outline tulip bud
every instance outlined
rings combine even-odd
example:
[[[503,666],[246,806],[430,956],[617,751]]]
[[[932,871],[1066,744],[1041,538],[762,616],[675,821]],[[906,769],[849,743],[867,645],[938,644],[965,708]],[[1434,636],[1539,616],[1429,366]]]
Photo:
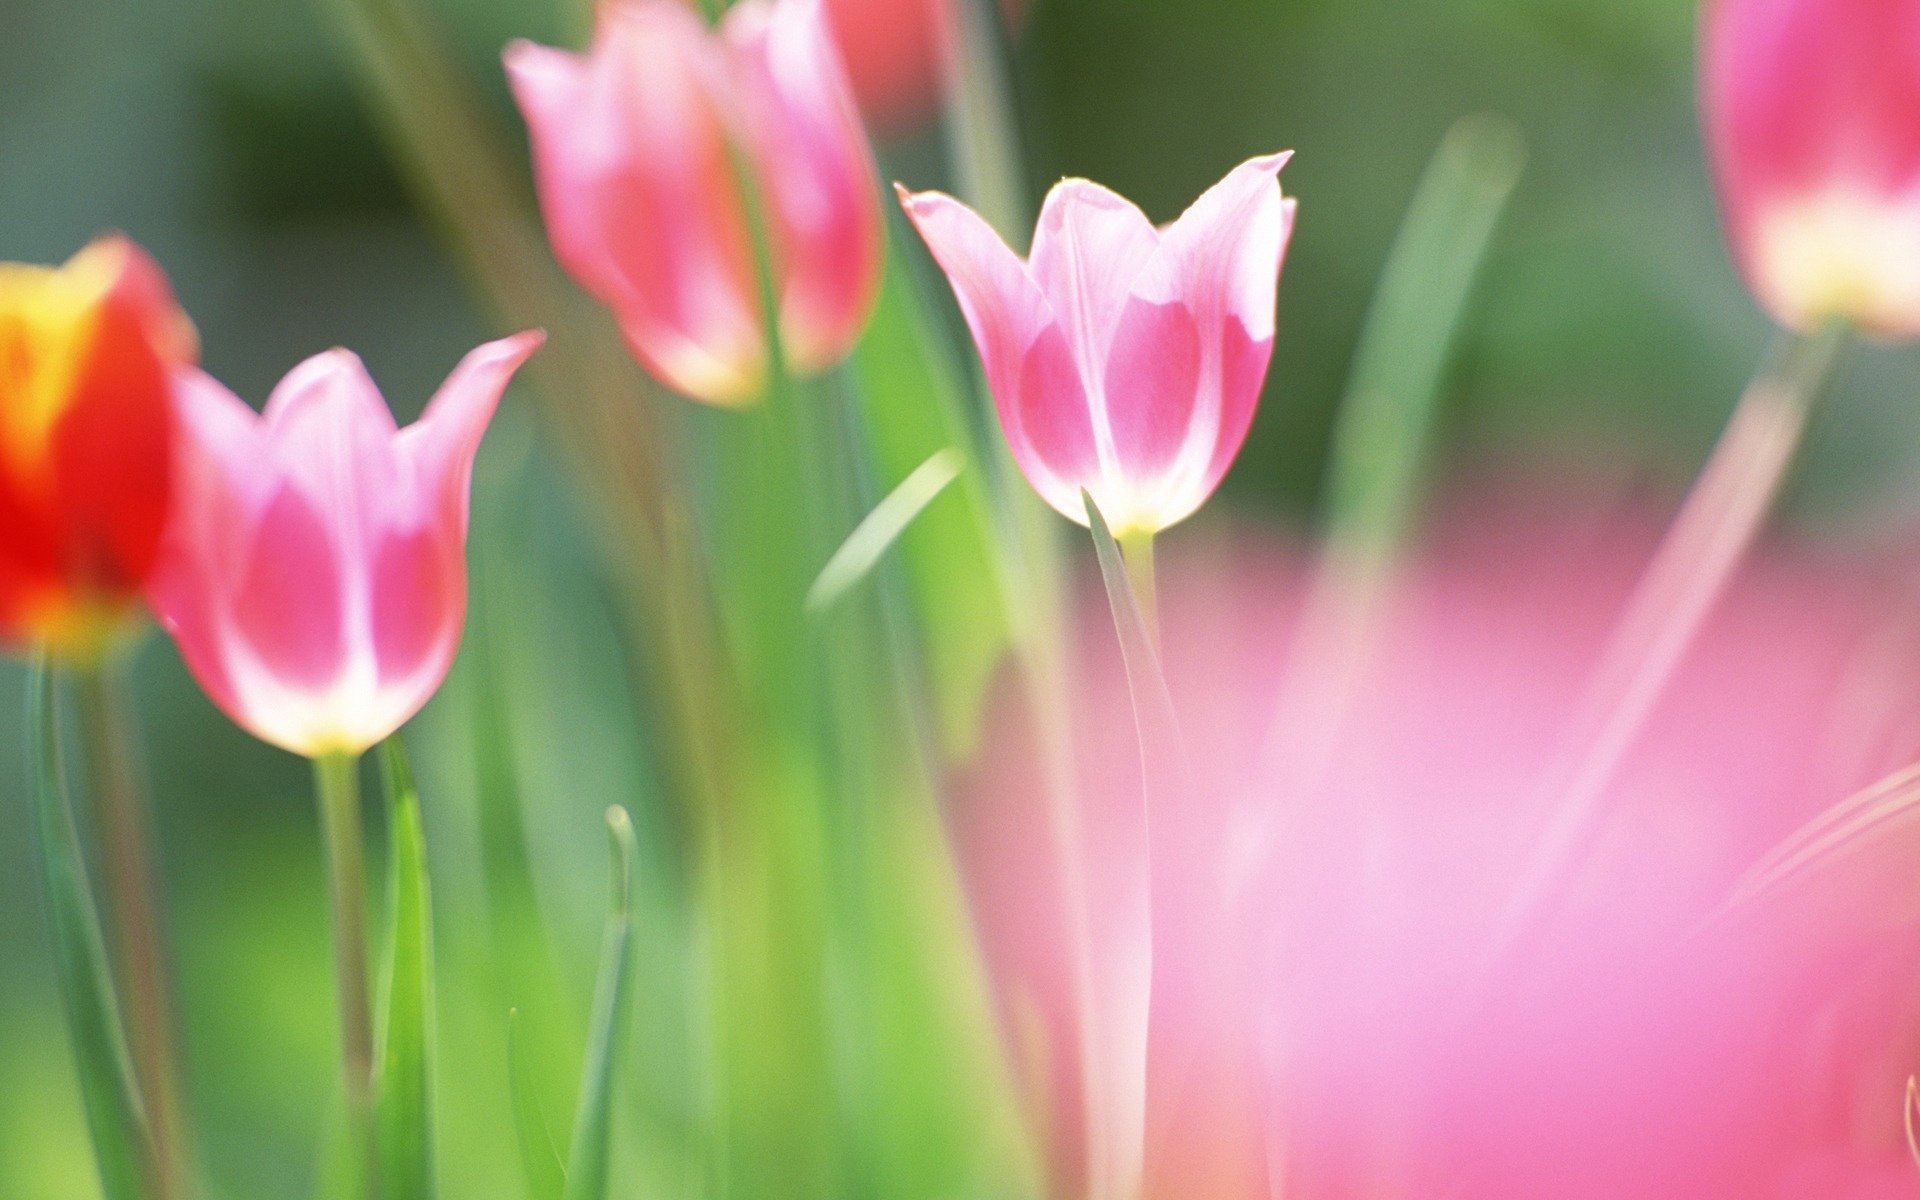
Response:
[[[93,244],[61,268],[0,263],[0,642],[78,656],[96,653],[135,609],[155,559],[171,492],[173,423],[168,368],[190,363],[198,356],[195,335],[158,267],[133,242],[110,236]]]
[[[1832,320],[1845,320],[1867,332],[1897,338],[1920,337],[1920,102],[1920,4],[1912,0],[1710,0],[1705,13],[1701,87],[1707,136],[1733,253],[1752,290],[1774,319],[1804,332]]]
[[[745,0],[731,8],[719,32],[710,31],[691,8],[674,0],[614,0],[602,7],[592,48],[584,57],[520,41],[507,49],[504,61],[529,127],[541,203],[557,255],[584,288],[611,308],[637,358],[663,382],[691,397],[719,404],[749,403],[763,391],[768,366],[749,206],[732,159],[743,155],[764,205],[783,347],[792,369],[807,375],[830,368],[852,350],[877,295],[882,238],[875,174],[844,74],[816,0]]]
[[[1175,223],[1157,230],[1132,203],[1095,184],[1073,179],[1056,186],[1045,202],[1028,260],[1023,262],[978,215],[944,194],[901,192],[902,201],[952,284],[978,347],[1013,456],[1036,491],[1067,518],[1086,524],[1081,489],[1090,492],[1116,537],[1157,532],[1193,514],[1215,490],[1245,440],[1269,365],[1275,333],[1277,281],[1294,220],[1295,202],[1283,198],[1277,177],[1287,154],[1246,162],[1204,195]]]
[[[237,723],[264,740],[307,757],[362,752],[394,732],[438,689],[453,659],[464,620],[467,589],[465,555],[471,474],[479,444],[508,381],[543,338],[531,332],[480,347],[461,363],[414,425],[401,431],[358,357],[341,349],[316,356],[286,376],[260,415],[202,371],[183,372],[179,388],[181,438],[178,499],[151,591],[153,606],[203,688]]]

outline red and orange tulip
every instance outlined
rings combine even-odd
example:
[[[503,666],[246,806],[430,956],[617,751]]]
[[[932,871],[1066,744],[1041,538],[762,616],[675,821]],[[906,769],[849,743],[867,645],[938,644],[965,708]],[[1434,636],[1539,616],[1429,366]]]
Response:
[[[1255,159],[1237,168],[1166,229],[1157,229],[1127,200],[1084,179],[1062,182],[1047,198],[1027,261],[1020,260],[981,217],[943,193],[901,194],[903,202],[951,282],[978,345],[1003,428],[1017,462],[1036,491],[1064,516],[1086,523],[1080,491],[1089,491],[1116,536],[1157,532],[1196,512],[1219,484],[1248,433],[1270,362],[1276,327],[1276,284],[1294,221],[1295,203],[1283,197],[1277,178],[1287,154]]]
[[[674,0],[617,0],[602,7],[592,50],[582,56],[521,41],[508,48],[505,64],[530,129],[540,198],[555,252],[581,285],[613,310],[635,355],[657,378],[686,395],[715,404],[750,403],[765,386],[768,358],[749,204],[734,164],[736,151],[748,164],[765,205],[780,330],[789,366],[803,374],[818,373],[843,359],[859,336],[876,295],[882,240],[877,180],[847,82],[817,0],[748,0],[733,7],[718,32],[710,31],[691,8]]]
[[[1836,318],[1883,337],[1920,338],[1920,119],[1920,3],[1913,0],[1711,0],[1705,11],[1702,86],[1708,140],[1735,257],[1763,306],[1783,325],[1802,331]]]
[[[0,642],[75,655],[96,654],[133,612],[155,560],[173,481],[173,423],[169,370],[197,358],[196,337],[157,265],[132,242],[117,236],[100,239],[60,268],[0,263]]]
[[[151,591],[155,609],[201,686],[236,722],[265,741],[310,757],[364,752],[417,712],[445,678],[459,641],[467,594],[465,555],[471,472],[481,440],[513,372],[540,344],[541,334],[524,334],[480,347],[459,365],[416,424],[402,431],[358,358],[344,349],[322,354],[295,369],[277,388],[260,415],[202,371],[183,373],[179,394],[182,446],[178,503]]]

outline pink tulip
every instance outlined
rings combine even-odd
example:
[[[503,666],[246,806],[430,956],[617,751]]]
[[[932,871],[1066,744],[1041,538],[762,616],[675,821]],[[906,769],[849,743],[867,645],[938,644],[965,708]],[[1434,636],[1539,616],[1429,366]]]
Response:
[[[1705,12],[1702,87],[1707,132],[1734,254],[1761,304],[1781,323],[1802,331],[1832,319],[1845,319],[1870,332],[1900,338],[1920,337],[1920,119],[1920,3],[1915,0],[1710,0]]]
[[[723,405],[749,402],[763,390],[768,356],[748,206],[733,161],[738,150],[765,202],[783,348],[792,368],[805,375],[825,370],[843,359],[857,340],[877,294],[882,238],[877,180],[854,103],[817,0],[747,0],[732,7],[717,35],[679,0],[612,0],[602,6],[592,49],[584,57],[522,41],[508,47],[504,61],[530,130],[540,199],[557,255],[582,286],[613,310],[635,355],[659,379],[688,396]]]
[[[883,134],[905,134],[917,127],[936,106],[947,65],[947,33],[957,14],[956,5],[975,0],[824,0],[860,108],[871,125]],[[1000,0],[1002,18],[1010,26],[1018,26],[1025,14],[1026,0]]]
[[[527,333],[480,347],[461,363],[413,426],[401,431],[358,357],[342,349],[319,355],[289,373],[259,415],[207,374],[191,370],[178,376],[177,403],[183,429],[178,499],[151,594],[153,606],[203,688],[231,718],[263,740],[308,757],[363,751],[397,730],[439,688],[455,654],[464,619],[470,482],[475,455],[506,385],[544,335]]]
[[[1175,557],[1161,591],[1165,663],[1194,766],[1185,806],[1154,826],[1156,907],[1143,1200],[1314,1200],[1383,1196],[1485,1200],[1851,1200],[1920,1194],[1899,1123],[1920,1024],[1913,841],[1873,873],[1848,860],[1846,897],[1806,891],[1717,927],[1708,923],[1739,875],[1794,828],[1920,753],[1920,621],[1890,618],[1893,578],[1805,547],[1767,546],[1730,590],[1617,776],[1554,913],[1514,955],[1489,959],[1504,906],[1546,813],[1534,789],[1583,696],[1595,660],[1659,530],[1630,509],[1566,503],[1563,478],[1451,505],[1388,599],[1320,774],[1302,775],[1263,755],[1283,679],[1306,658],[1296,641],[1309,576],[1300,553],[1245,532]],[[963,870],[1011,1052],[1061,1198],[1085,1196],[1084,1095],[1061,896],[1030,722],[1010,686],[953,808]],[[1108,852],[1138,813],[1137,759],[1125,672],[1096,585],[1072,673],[1089,892],[1098,899],[1130,865]]]
[[[1157,230],[1133,204],[1094,183],[1070,179],[1053,188],[1024,263],[978,215],[947,195],[900,193],[903,203],[951,282],[977,344],[1012,454],[1036,491],[1064,516],[1086,523],[1081,489],[1089,490],[1116,536],[1160,531],[1194,513],[1219,484],[1247,435],[1269,364],[1275,335],[1277,280],[1294,221],[1295,202],[1283,198],[1277,177],[1289,155],[1253,159],[1232,172],[1171,225]]]

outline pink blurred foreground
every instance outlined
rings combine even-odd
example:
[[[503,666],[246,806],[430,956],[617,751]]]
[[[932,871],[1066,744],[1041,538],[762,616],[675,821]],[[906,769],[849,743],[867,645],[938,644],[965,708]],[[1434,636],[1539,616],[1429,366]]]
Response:
[[[1824,907],[1764,908],[1706,927],[1737,877],[1787,833],[1920,752],[1920,655],[1910,598],[1888,581],[1784,546],[1764,552],[1736,583],[1621,770],[1569,876],[1510,950],[1496,954],[1502,911],[1545,815],[1534,793],[1616,616],[1655,542],[1659,525],[1600,506],[1570,511],[1546,488],[1458,506],[1388,600],[1321,773],[1279,754],[1263,756],[1307,583],[1298,556],[1271,539],[1242,536],[1162,563],[1167,670],[1195,767],[1181,817],[1154,828],[1160,905],[1154,943],[1145,1196],[1150,1200],[1393,1197],[1795,1200],[1913,1197],[1920,1185],[1900,1132],[1905,1079],[1920,1063],[1920,957],[1909,938],[1873,933],[1871,895]],[[1024,715],[1011,686],[959,810],[958,837],[1004,1023],[1061,1195],[1086,1194],[1073,1009],[1058,879]],[[1104,603],[1088,594],[1074,688],[1095,898],[1127,867],[1111,852],[1140,805],[1132,711]]]

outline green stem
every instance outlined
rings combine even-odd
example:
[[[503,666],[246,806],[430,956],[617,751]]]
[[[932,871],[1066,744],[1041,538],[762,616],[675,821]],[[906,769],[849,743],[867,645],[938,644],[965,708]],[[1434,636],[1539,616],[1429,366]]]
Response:
[[[373,1079],[373,1037],[369,995],[366,878],[361,824],[358,755],[337,753],[314,759],[316,791],[325,842],[334,943],[343,1076],[354,1159],[353,1168],[362,1200],[378,1200],[379,1186]]]
[[[186,1193],[187,1166],[166,949],[151,849],[149,808],[138,763],[138,747],[121,680],[112,664],[97,660],[73,672],[81,733],[87,756],[95,823],[103,843],[112,956],[117,977],[122,983],[123,1013],[137,1084],[150,1129],[148,1168],[160,1198],[178,1197]]]
[[[960,0],[945,6],[948,13],[945,43],[949,48],[944,84],[949,152],[955,180],[963,197],[1004,236],[1013,237],[1030,224],[1016,124],[1002,49],[996,0]]]
[[[1147,630],[1157,647],[1160,635],[1154,531],[1147,530],[1125,534],[1117,539],[1126,568],[1127,576]]]

